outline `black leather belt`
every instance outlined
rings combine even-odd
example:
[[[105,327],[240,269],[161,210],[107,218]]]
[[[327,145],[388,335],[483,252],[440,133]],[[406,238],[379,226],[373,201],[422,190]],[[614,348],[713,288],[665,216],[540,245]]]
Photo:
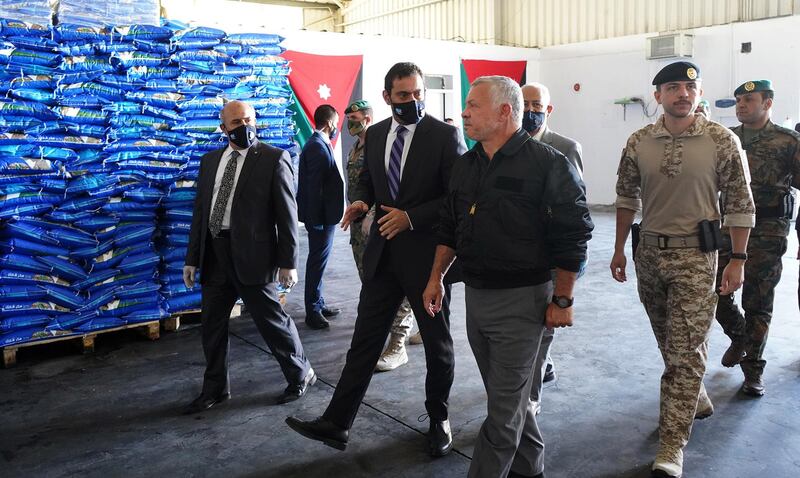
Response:
[[[230,238],[230,229],[225,229],[220,231],[216,238]]]

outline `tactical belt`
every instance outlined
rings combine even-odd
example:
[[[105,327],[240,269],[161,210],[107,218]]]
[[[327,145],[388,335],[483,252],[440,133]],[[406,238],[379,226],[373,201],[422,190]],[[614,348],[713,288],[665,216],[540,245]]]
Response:
[[[777,218],[786,218],[790,219],[792,212],[787,212],[784,207],[780,206],[775,206],[771,207],[756,207],[756,220],[768,219]]]
[[[641,243],[646,246],[657,247],[660,249],[687,248],[700,248],[700,239],[696,236],[673,237],[644,233],[641,236]]]

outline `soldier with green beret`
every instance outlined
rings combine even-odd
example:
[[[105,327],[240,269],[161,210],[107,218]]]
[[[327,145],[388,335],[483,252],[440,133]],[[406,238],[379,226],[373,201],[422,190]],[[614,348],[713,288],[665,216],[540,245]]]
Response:
[[[359,100],[350,104],[345,111],[347,118],[348,131],[352,136],[357,137],[357,141],[348,155],[347,169],[348,183],[348,193],[354,189],[364,165],[364,148],[367,131],[373,120],[373,110],[368,100]],[[376,371],[389,371],[407,363],[408,357],[405,347],[406,340],[410,334],[413,327],[414,315],[406,297],[399,308],[392,326],[389,344],[376,365]],[[350,226],[350,242],[359,275],[363,281],[363,265],[362,260],[370,227],[373,221],[375,211],[372,207],[364,219]]]
[[[770,79],[746,81],[735,90],[737,119],[742,123],[733,129],[746,151],[751,175],[751,187],[756,208],[756,224],[750,235],[741,301],[744,315],[735,303],[732,296],[721,296],[715,316],[731,340],[731,344],[721,359],[725,367],[740,365],[745,377],[741,390],[744,394],[759,397],[765,392],[762,376],[766,361],[762,358],[773,311],[774,292],[782,272],[782,257],[786,251],[794,200],[791,187],[800,187],[800,133],[774,124],[770,119],[774,98],[774,91]],[[720,251],[719,262],[720,272],[731,256],[729,245]]]

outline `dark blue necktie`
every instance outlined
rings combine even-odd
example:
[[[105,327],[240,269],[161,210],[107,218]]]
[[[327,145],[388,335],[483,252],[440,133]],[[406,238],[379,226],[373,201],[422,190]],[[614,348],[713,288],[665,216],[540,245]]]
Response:
[[[399,125],[396,130],[396,138],[392,145],[388,173],[388,184],[390,194],[393,200],[397,199],[401,177],[401,163],[404,146],[404,136],[408,131],[404,126]]]

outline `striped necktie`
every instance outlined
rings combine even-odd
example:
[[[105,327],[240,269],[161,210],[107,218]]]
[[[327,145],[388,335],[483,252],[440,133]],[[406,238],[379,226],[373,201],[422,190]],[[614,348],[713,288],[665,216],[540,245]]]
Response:
[[[234,150],[230,155],[222,177],[215,204],[214,204],[209,224],[209,229],[214,237],[217,237],[222,228],[223,217],[234,185],[235,173],[237,168],[237,164],[240,153]]]
[[[401,163],[405,140],[404,137],[408,131],[403,125],[399,125],[396,130],[396,138],[393,143],[390,154],[390,159],[388,173],[388,181],[389,191],[392,199],[396,200],[399,192],[399,188],[401,177]]]

